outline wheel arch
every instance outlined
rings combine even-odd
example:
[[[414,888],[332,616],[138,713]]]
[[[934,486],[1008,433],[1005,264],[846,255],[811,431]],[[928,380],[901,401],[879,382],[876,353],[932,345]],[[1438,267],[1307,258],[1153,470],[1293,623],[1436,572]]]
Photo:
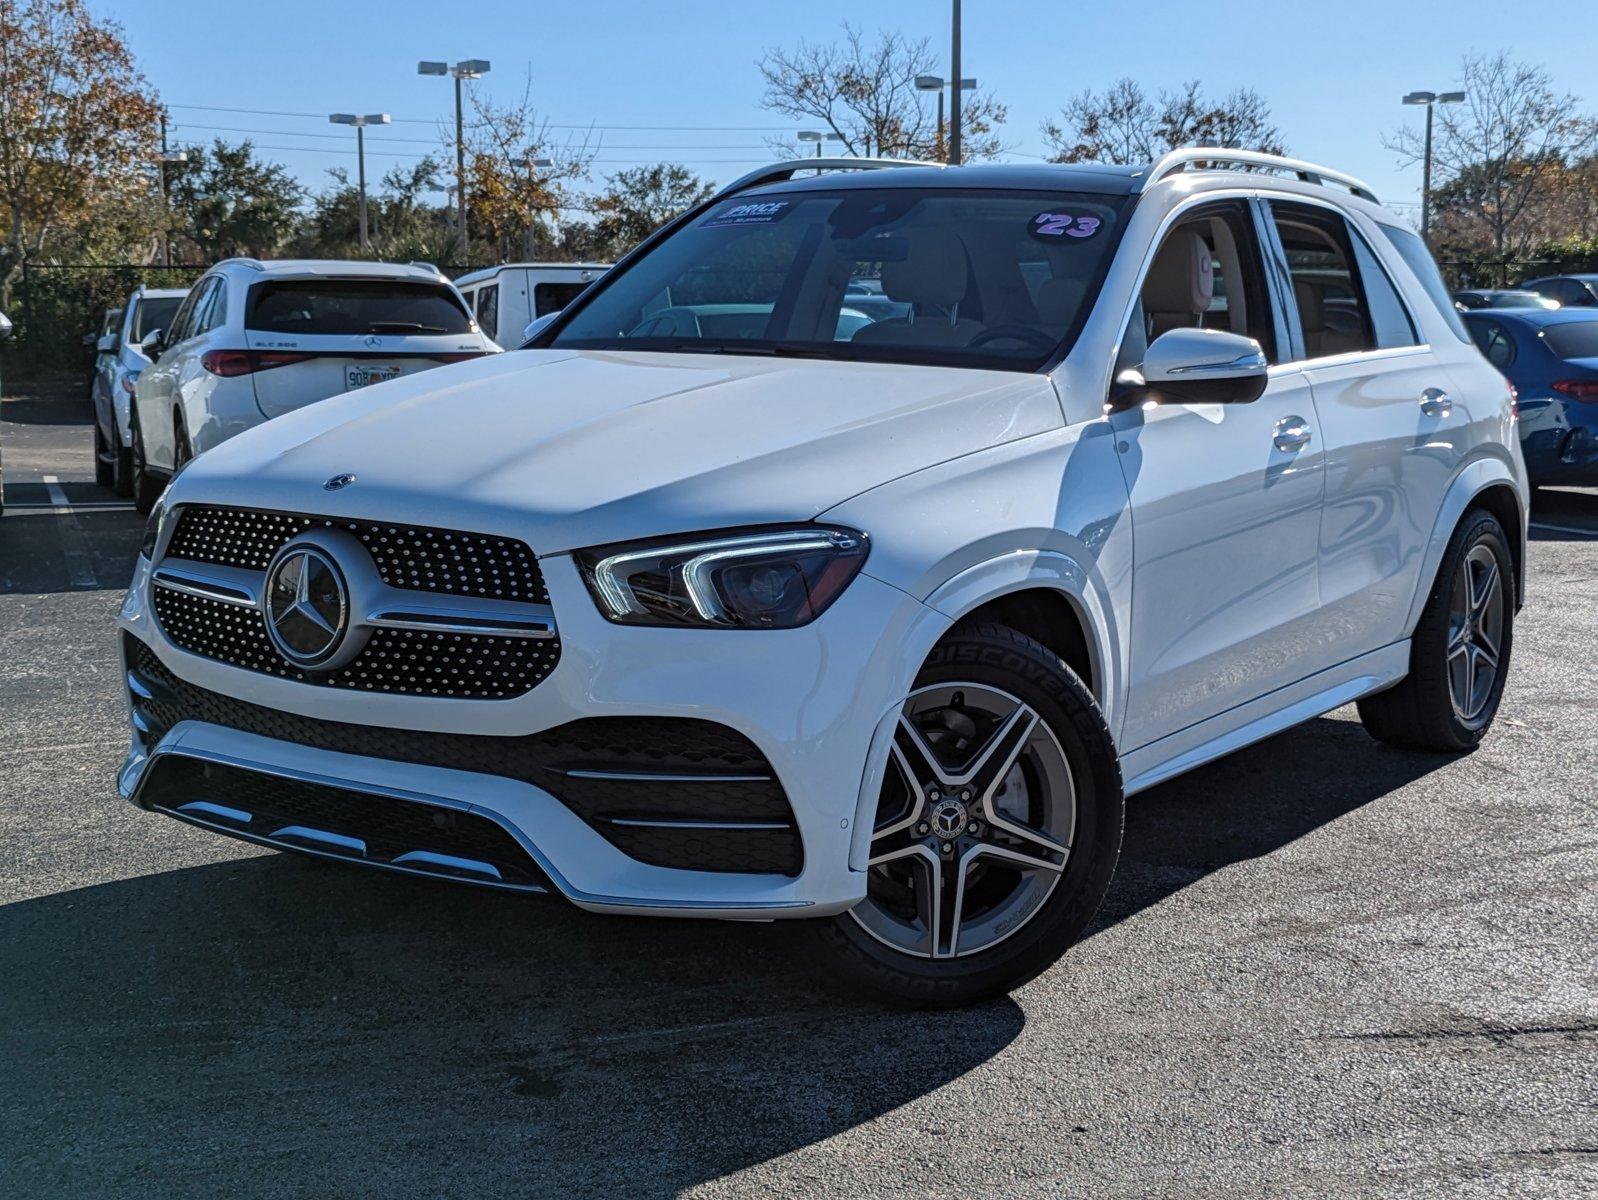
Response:
[[[1412,636],[1435,581],[1444,552],[1465,514],[1475,508],[1483,508],[1497,518],[1508,534],[1516,578],[1515,605],[1517,610],[1524,604],[1527,524],[1529,510],[1525,489],[1508,464],[1495,457],[1476,459],[1460,471],[1446,493],[1427,546],[1424,563],[1404,628],[1404,637]]]

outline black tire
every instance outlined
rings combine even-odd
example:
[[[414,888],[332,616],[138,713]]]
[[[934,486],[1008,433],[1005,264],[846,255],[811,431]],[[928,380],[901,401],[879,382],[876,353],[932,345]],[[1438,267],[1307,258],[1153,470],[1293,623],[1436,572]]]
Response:
[[[1064,661],[1033,639],[1003,625],[975,623],[957,627],[934,649],[917,678],[916,688],[962,681],[1001,689],[1028,704],[1053,734],[1069,763],[1076,794],[1075,832],[1061,878],[1039,908],[1018,930],[986,949],[954,958],[923,958],[891,946],[871,935],[850,913],[808,923],[824,970],[889,1002],[919,1008],[949,1008],[975,1003],[1013,990],[1055,963],[1079,938],[1101,904],[1117,865],[1123,829],[1124,801],[1119,761],[1108,727],[1089,690]]]
[[[113,487],[115,464],[114,455],[107,443],[97,419],[94,426],[95,481],[97,485],[108,489]]]
[[[132,427],[133,438],[131,491],[135,510],[148,516],[164,489],[166,480],[152,473],[145,454],[142,430],[135,416]]]
[[[1464,515],[1449,544],[1412,639],[1410,672],[1398,686],[1357,701],[1359,713],[1366,730],[1379,741],[1403,748],[1442,753],[1460,753],[1475,750],[1491,726],[1500,703],[1510,661],[1513,639],[1514,599],[1518,591],[1507,537],[1494,515],[1475,508]],[[1480,711],[1464,716],[1456,706],[1450,683],[1450,658],[1454,585],[1465,561],[1478,548],[1485,548],[1497,565],[1502,614],[1495,673]]]
[[[113,454],[111,486],[116,495],[125,499],[133,495],[133,464],[131,448],[118,445]]]
[[[174,478],[194,457],[194,452],[182,418],[178,416],[174,422]]]

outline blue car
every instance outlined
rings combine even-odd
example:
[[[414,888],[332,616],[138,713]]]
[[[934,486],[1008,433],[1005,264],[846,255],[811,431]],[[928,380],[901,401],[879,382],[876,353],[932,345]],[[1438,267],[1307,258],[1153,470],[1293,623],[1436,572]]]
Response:
[[[1496,309],[1467,312],[1462,316],[1475,342],[1487,359],[1507,376],[1518,392],[1521,440],[1529,476],[1533,485],[1598,485],[1598,311],[1587,309],[1545,311]]]

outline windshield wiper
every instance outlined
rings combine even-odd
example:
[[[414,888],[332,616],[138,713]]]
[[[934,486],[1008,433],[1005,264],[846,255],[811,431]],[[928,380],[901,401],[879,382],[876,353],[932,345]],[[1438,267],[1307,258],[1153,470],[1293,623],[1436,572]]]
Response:
[[[741,356],[780,357],[827,359],[837,357],[826,349],[785,343],[745,344],[733,342],[710,343],[692,342],[678,342],[668,346],[667,350],[709,354],[721,354]]]
[[[393,321],[377,321],[368,323],[368,333],[388,332],[393,333],[432,333],[441,334],[446,332],[444,327],[423,324],[415,322]]]

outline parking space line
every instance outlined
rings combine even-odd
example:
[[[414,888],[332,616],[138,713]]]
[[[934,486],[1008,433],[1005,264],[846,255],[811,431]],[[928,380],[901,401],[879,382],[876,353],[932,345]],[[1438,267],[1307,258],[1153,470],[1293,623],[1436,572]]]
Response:
[[[1588,537],[1598,537],[1598,529],[1588,529],[1531,521],[1530,528],[1554,532],[1573,534]]]
[[[68,569],[69,582],[74,588],[95,589],[99,584],[94,574],[85,536],[77,517],[56,475],[43,475],[42,480],[55,507],[55,513],[65,519],[60,527],[64,558]]]

